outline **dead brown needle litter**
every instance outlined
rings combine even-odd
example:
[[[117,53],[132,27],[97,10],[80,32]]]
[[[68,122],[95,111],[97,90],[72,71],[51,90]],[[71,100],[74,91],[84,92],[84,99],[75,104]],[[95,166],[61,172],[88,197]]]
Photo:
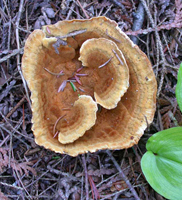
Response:
[[[112,39],[119,43],[121,43],[121,41],[112,36],[108,34],[108,30],[106,28],[106,35]]]
[[[58,48],[62,45],[62,46],[66,46],[67,44],[67,42],[59,38],[57,38],[57,41],[52,45],[55,50],[56,54],[59,54],[59,52]]]
[[[58,131],[54,134],[53,138],[54,138],[58,135],[59,131]]]
[[[62,118],[66,116],[66,114],[65,114],[61,116],[56,120],[53,130],[53,134],[55,138],[55,130],[58,123]],[[56,133],[57,133],[57,132],[56,131]]]
[[[113,57],[110,58],[103,64],[98,67],[99,68],[101,68],[105,66],[110,62]]]
[[[112,161],[119,172],[123,179],[126,183],[128,187],[132,193],[136,200],[140,200],[139,196],[138,195],[128,179],[124,173],[119,165],[115,159],[112,155],[110,151],[108,150],[106,150],[106,152]]]
[[[66,35],[58,37],[59,38],[63,38],[72,37],[83,33],[87,31],[87,29],[81,29],[83,30],[78,30],[71,32]]]
[[[56,73],[52,72],[46,68],[43,69],[45,70],[49,73],[53,75],[60,76],[65,74],[61,72],[62,73]]]
[[[123,65],[123,62],[122,61],[114,49],[112,49],[113,53],[115,54],[121,65]]]

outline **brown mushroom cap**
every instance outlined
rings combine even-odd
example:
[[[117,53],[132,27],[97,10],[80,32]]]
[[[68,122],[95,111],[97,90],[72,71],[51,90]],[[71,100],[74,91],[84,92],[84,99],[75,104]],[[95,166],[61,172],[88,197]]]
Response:
[[[119,149],[128,148],[136,144],[143,134],[147,124],[152,122],[155,111],[157,84],[150,62],[144,53],[120,30],[115,22],[105,17],[99,17],[86,20],[80,20],[62,21],[52,25],[43,26],[43,30],[35,30],[28,38],[25,45],[22,63],[22,70],[31,92],[33,118],[32,118],[35,140],[38,144],[57,152],[62,153],[66,153],[73,156],[89,151],[94,152],[99,149]],[[81,137],[71,143],[62,144],[58,141],[58,137],[54,137],[53,130],[55,123],[60,116],[67,114],[72,107],[74,103],[78,98],[78,94],[94,96],[94,86],[98,81],[98,77],[90,67],[84,67],[80,73],[89,75],[85,77],[80,77],[84,92],[77,90],[75,93],[68,82],[63,92],[58,92],[59,86],[81,67],[81,62],[77,60],[79,56],[79,49],[84,42],[92,38],[105,38],[114,42],[123,54],[129,69],[129,87],[127,91],[118,103],[116,108],[110,110],[103,108],[97,112],[97,118],[94,126],[90,129]],[[58,47],[59,55],[52,46],[55,37],[60,36],[64,36],[70,33],[86,29],[86,31],[73,37],[64,38],[68,45]],[[43,68],[46,68],[54,73],[58,73],[63,69],[65,75],[57,77],[50,74]],[[103,76],[110,78],[109,68],[106,66],[99,70],[103,70]],[[102,62],[98,63],[98,66],[107,61],[107,56]],[[81,87],[79,84],[75,83],[77,88]]]
[[[92,127],[95,123],[96,119],[97,105],[96,103],[90,96],[86,95],[81,95],[77,101],[76,100],[73,107],[73,111],[70,115],[69,113],[70,117],[65,121],[60,121],[63,122],[57,125],[58,127],[59,125],[59,132],[58,139],[60,143],[64,144],[69,143],[74,141],[80,137],[84,135],[84,133]]]
[[[98,64],[103,57],[103,56],[107,58],[107,60],[111,59],[110,60],[107,64],[107,66],[102,66],[109,68],[110,72],[110,80],[105,79],[103,73],[104,68],[97,69],[97,73],[99,74],[99,80],[97,84],[95,85],[94,90],[94,96],[96,100],[96,102],[102,106],[107,109],[112,109],[116,107],[121,98],[129,87],[129,71],[126,62],[122,53],[118,48],[116,44],[112,41],[104,38],[97,38],[99,39],[93,38],[95,39],[89,39],[85,41],[82,45],[80,49],[80,57],[78,58],[82,63],[83,66],[97,68],[99,67]],[[116,52],[119,57],[119,61],[118,59],[112,51]]]

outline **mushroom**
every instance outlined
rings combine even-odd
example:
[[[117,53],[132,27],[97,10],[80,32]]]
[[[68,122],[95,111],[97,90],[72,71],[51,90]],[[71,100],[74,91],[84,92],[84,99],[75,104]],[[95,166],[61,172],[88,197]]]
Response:
[[[102,106],[107,109],[112,109],[116,107],[121,98],[129,87],[129,71],[126,62],[122,53],[114,42],[110,40],[103,38],[97,38],[99,39],[93,38],[95,39],[89,39],[85,41],[82,45],[80,49],[80,57],[78,58],[82,63],[83,67],[84,66],[95,68],[97,74],[100,76],[94,88],[94,95],[96,102]],[[99,66],[98,65],[105,57],[110,62],[106,61],[107,65],[107,71],[109,71],[109,75],[106,74],[107,73],[105,69],[104,63]],[[116,51],[119,57],[119,61],[115,55]],[[103,69],[100,68],[103,67]]]
[[[69,116],[66,120],[59,124],[57,124],[56,123],[59,134],[58,137],[59,142],[63,144],[70,143],[74,141],[80,137],[84,135],[84,133],[92,127],[95,123],[96,119],[97,105],[96,103],[90,96],[86,95],[81,95],[77,101],[75,101],[73,108],[71,113],[69,113]]]
[[[73,156],[90,151],[91,152],[101,149],[119,149],[128,148],[136,144],[144,132],[148,124],[152,122],[154,116],[156,105],[156,96],[157,86],[155,77],[150,63],[147,57],[119,28],[115,22],[105,17],[96,17],[88,20],[82,20],[60,21],[53,25],[42,26],[42,30],[35,30],[28,38],[25,45],[22,63],[22,70],[31,92],[32,107],[33,119],[32,117],[34,135],[36,143],[56,152],[69,154]],[[91,120],[85,117],[92,103],[90,115],[92,120],[83,130],[81,126]],[[83,108],[75,106],[85,98],[89,98],[90,103],[86,104],[82,102]],[[96,103],[100,104],[102,108],[97,111]],[[66,133],[63,126],[67,125],[67,129],[72,131]],[[66,124],[70,119],[72,126]],[[68,140],[69,135],[74,138]],[[83,112],[84,114],[76,115]]]

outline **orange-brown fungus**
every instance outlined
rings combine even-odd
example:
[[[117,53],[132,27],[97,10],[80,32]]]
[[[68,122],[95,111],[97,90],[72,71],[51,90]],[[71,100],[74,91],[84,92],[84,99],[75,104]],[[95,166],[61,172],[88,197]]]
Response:
[[[28,38],[25,45],[24,53],[22,63],[22,68],[24,76],[32,93],[31,97],[32,101],[33,123],[33,129],[36,143],[59,153],[65,153],[74,156],[88,151],[93,152],[100,149],[119,149],[128,148],[136,144],[142,135],[148,123],[152,122],[155,110],[156,96],[156,92],[157,88],[156,81],[151,65],[145,54],[120,30],[115,22],[105,17],[97,17],[87,20],[81,20],[61,21],[53,25],[44,26],[41,30],[35,30]],[[97,103],[101,105],[97,112]]]
[[[97,39],[89,39],[85,41],[82,45],[80,49],[80,55],[79,59],[82,63],[83,66],[89,67],[93,69],[94,76],[97,77],[97,81],[95,81],[94,90],[94,95],[96,102],[105,108],[110,109],[115,108],[128,88],[129,86],[129,70],[122,53],[114,42],[110,40],[103,38]],[[120,57],[120,61],[114,54],[113,51],[118,53],[116,54]],[[110,59],[106,67],[103,65]]]
[[[68,115],[67,119],[60,121],[58,125],[57,123],[57,129],[59,130],[59,134],[58,138],[59,142],[64,144],[73,142],[74,141],[85,134],[86,130],[88,130],[93,126],[94,126],[96,119],[97,105],[96,103],[90,96],[86,95],[81,95],[77,101],[76,100],[72,109],[72,112],[68,113]]]

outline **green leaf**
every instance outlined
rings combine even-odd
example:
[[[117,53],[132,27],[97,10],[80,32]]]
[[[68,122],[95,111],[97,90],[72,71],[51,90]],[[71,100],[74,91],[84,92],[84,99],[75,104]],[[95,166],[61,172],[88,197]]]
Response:
[[[178,73],[177,81],[176,90],[176,96],[179,107],[182,113],[182,63],[181,63]]]
[[[147,151],[142,158],[141,163],[142,170],[148,182],[152,187],[156,191],[163,196],[168,199],[175,200],[182,200],[182,127],[174,127],[176,128],[171,128],[157,133],[150,137],[146,144]]]

